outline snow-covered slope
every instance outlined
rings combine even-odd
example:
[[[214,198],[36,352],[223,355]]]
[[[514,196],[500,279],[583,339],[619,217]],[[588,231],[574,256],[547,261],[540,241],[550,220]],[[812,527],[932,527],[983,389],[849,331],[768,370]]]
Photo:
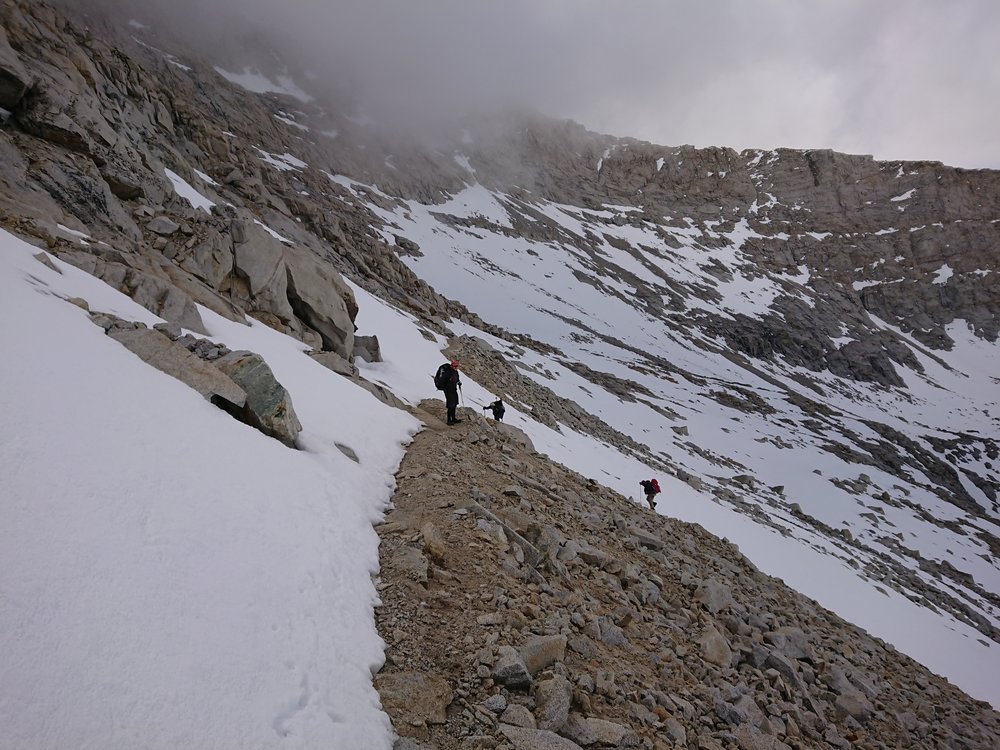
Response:
[[[640,226],[615,227],[602,221],[626,211],[620,206],[594,212],[537,200],[530,207],[553,220],[566,235],[611,235],[629,243],[625,250],[603,242],[601,271],[572,244],[530,242],[503,231],[524,212],[510,197],[475,185],[440,205],[399,202],[393,210],[371,206],[386,223],[384,233],[400,234],[420,245],[421,253],[405,260],[423,278],[482,317],[559,349],[555,358],[533,353],[458,324],[454,332],[484,338],[531,378],[648,446],[647,461],[582,446],[567,428],[535,443],[554,458],[627,494],[636,495],[638,478],[659,473],[665,489],[661,512],[696,521],[734,541],[762,568],[956,680],[974,694],[996,698],[984,663],[998,659],[997,642],[970,624],[995,634],[1000,573],[988,542],[1000,531],[995,502],[963,474],[957,476],[982,509],[976,515],[943,499],[919,453],[960,434],[984,437],[982,446],[956,459],[957,467],[988,475],[993,471],[990,446],[1000,432],[996,380],[1000,346],[974,336],[961,321],[947,327],[956,344],[944,362],[913,341],[923,371],[905,371],[903,389],[846,381],[828,373],[807,371],[780,361],[736,361],[723,341],[701,334],[689,335],[671,319],[697,315],[698,299],[680,313],[657,317],[630,303],[634,289],[621,280],[620,268],[648,276],[645,264],[658,263],[681,289],[711,288],[721,297],[715,308],[751,315],[762,312],[798,278],[757,272],[751,279],[741,245],[755,235],[742,222],[727,232]],[[624,399],[574,371],[574,363],[633,382],[634,399]],[[901,450],[905,463],[892,472],[873,465],[866,452],[888,440]],[[699,493],[676,478],[663,479],[662,465],[699,478]],[[486,219],[469,228],[452,219]],[[705,240],[717,240],[721,247],[706,251]],[[725,282],[717,279],[719,266],[728,273]]]
[[[214,340],[262,353],[292,395],[304,427],[301,450],[293,450],[232,419],[185,385],[149,366],[104,334],[70,298],[87,301],[90,307],[151,325],[160,320],[99,280],[50,258],[53,270],[32,257],[38,250],[0,231],[0,348],[0,405],[5,416],[0,442],[2,473],[0,545],[0,649],[5,652],[0,713],[4,747],[327,747],[390,748],[392,732],[370,678],[382,663],[382,643],[373,626],[378,541],[373,529],[392,493],[394,469],[418,423],[404,412],[389,408],[304,355],[302,344],[259,324],[242,325],[208,314]]]

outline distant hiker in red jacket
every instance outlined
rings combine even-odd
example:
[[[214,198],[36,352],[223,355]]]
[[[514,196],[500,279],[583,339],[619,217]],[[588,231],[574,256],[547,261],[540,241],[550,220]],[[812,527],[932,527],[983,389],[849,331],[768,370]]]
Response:
[[[659,494],[661,490],[659,485],[657,479],[653,478],[654,479],[641,481],[640,484],[642,486],[645,493],[646,500],[651,509],[655,510],[655,504],[654,499],[655,495]]]

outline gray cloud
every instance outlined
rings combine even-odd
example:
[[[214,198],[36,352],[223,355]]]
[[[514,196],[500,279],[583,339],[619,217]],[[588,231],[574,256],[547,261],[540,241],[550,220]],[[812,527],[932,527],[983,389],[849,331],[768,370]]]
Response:
[[[879,159],[932,159],[958,166],[1000,168],[1000,52],[1000,5],[993,0],[872,2],[868,0],[717,0],[713,2],[611,0],[423,0],[210,0],[90,0],[105,3],[126,2],[136,17],[171,16],[180,30],[216,50],[233,40],[266,39],[333,89],[346,79],[373,114],[406,123],[488,106],[529,106],[554,116],[569,117],[599,131],[672,145],[817,148],[872,154]]]

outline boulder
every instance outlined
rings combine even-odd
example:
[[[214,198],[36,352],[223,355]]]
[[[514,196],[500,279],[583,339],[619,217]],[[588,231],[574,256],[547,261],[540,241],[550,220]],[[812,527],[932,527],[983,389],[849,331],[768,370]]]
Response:
[[[856,690],[852,692],[847,692],[837,696],[834,702],[835,708],[838,718],[842,719],[849,716],[863,724],[867,722],[871,717],[874,711],[874,707],[862,692]]]
[[[382,362],[380,346],[377,336],[354,336],[354,359],[360,358],[368,362]]]
[[[568,719],[570,706],[572,701],[572,687],[569,681],[561,675],[557,675],[552,678],[537,683],[534,696],[536,705],[535,712],[538,728],[543,730],[560,731]]]
[[[406,672],[380,674],[375,677],[374,684],[380,695],[383,707],[391,715],[411,725],[442,724],[446,721],[446,710],[453,698],[453,692],[447,681],[443,677],[423,672],[412,671]]]
[[[581,750],[580,746],[572,741],[547,730],[525,728],[502,724],[498,726],[516,750]]]
[[[597,742],[597,735],[594,729],[591,728],[589,720],[580,714],[575,712],[569,714],[567,720],[562,729],[562,734],[582,746],[590,746]]]
[[[634,747],[639,745],[639,738],[633,730],[626,726],[607,720],[591,717],[586,720],[595,737],[595,742],[598,746],[609,747]]]
[[[77,252],[60,253],[61,259],[95,276],[119,291],[129,296],[140,305],[166,320],[188,330],[204,334],[208,333],[196,305],[188,295],[169,280],[118,262],[109,262],[89,253]]]
[[[701,603],[705,609],[714,614],[729,607],[733,601],[732,593],[729,587],[722,583],[714,579],[707,579],[697,589],[694,596],[695,600]]]
[[[270,368],[260,355],[245,351],[234,351],[216,360],[215,365],[246,391],[247,396],[243,411],[245,421],[287,445],[294,447],[295,440],[302,427],[292,406],[290,395],[275,378]]]
[[[521,727],[533,729],[537,728],[534,716],[529,709],[522,705],[518,704],[510,704],[504,711],[500,717],[500,721],[503,723]]]
[[[295,316],[288,299],[288,276],[284,262],[285,246],[251,219],[244,221],[234,221],[232,228],[233,245],[232,254],[232,272],[246,284],[244,303],[255,309],[272,313],[279,321],[287,322]],[[349,353],[341,353],[346,359]]]
[[[765,633],[763,637],[765,642],[769,644],[773,650],[778,652],[791,659],[806,659],[811,657],[805,634],[800,628],[790,627],[782,627],[773,631]]]
[[[352,291],[332,266],[296,248],[285,248],[284,262],[287,273],[287,298],[296,316],[320,335],[324,350],[334,352],[349,360],[354,355],[354,319],[357,314],[357,305]]]
[[[232,243],[230,237],[214,229],[209,229],[202,239],[175,259],[179,266],[207,284],[214,289],[219,289],[227,275],[231,272],[233,264]]]
[[[734,736],[738,747],[742,750],[792,750],[789,745],[770,735],[764,733],[749,725],[745,724],[740,726],[734,731]]]
[[[509,646],[500,646],[498,650],[498,656],[491,673],[494,680],[510,689],[525,689],[530,687],[532,680],[531,675],[517,650]]]
[[[146,228],[153,233],[163,236],[168,236],[174,234],[180,229],[180,225],[168,217],[160,215],[147,223]]]
[[[312,350],[307,352],[308,356],[330,370],[345,377],[353,377],[357,375],[358,371],[356,366],[335,352]]]
[[[525,451],[532,452],[535,450],[532,442],[528,436],[523,430],[508,424],[501,422],[495,422],[496,428],[509,439]]]
[[[709,626],[704,633],[698,640],[704,658],[708,661],[721,667],[726,667],[730,664],[732,657],[732,651],[726,639],[718,630],[713,627]]]
[[[553,664],[564,659],[568,637],[562,635],[532,637],[519,647],[520,656],[528,671],[533,675]]]

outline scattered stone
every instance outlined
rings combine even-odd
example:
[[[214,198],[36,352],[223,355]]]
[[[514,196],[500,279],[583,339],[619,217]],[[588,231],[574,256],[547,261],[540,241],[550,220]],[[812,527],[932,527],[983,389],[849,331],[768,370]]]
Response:
[[[513,690],[527,689],[532,684],[532,678],[519,652],[511,646],[500,646],[498,650],[498,658],[492,669],[492,676],[495,681]]]
[[[559,732],[568,718],[572,697],[572,689],[568,680],[559,674],[553,677],[539,682],[535,685],[534,696],[536,704],[535,715],[538,728]]]
[[[565,657],[567,638],[563,635],[545,636],[531,638],[520,646],[519,651],[527,670],[533,675],[557,662],[562,661]]]
[[[519,704],[510,704],[500,717],[500,721],[503,723],[530,729],[536,729],[536,724],[535,717],[528,708]]]
[[[502,724],[499,728],[512,744],[515,750],[581,750],[579,745],[550,731],[537,729],[531,729]]]
[[[408,724],[419,726],[426,724],[443,724],[446,720],[446,709],[453,700],[453,692],[447,681],[440,676],[422,672],[411,671],[401,672],[381,673],[375,676],[375,685],[380,694],[383,706],[387,712]]]

